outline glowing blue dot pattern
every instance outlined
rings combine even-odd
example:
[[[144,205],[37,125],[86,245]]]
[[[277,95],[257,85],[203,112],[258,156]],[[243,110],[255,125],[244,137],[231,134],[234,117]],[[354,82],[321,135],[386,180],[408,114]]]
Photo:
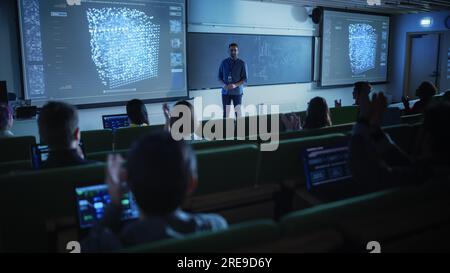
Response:
[[[45,94],[45,89],[43,65],[43,53],[42,40],[40,16],[39,0],[23,0],[22,5],[22,16],[23,20],[22,24],[22,28],[24,39],[24,56],[27,62],[27,63],[33,63],[25,69],[27,69],[27,88],[30,96],[41,96]]]
[[[375,28],[368,24],[359,23],[357,24],[349,24],[349,54],[352,72],[355,75],[361,74],[376,67],[376,61],[377,41],[378,39]]]
[[[98,9],[92,8],[87,10],[87,16],[91,38],[90,42],[92,59],[96,67],[100,78],[103,84],[111,89],[148,79],[158,77],[159,52],[160,36],[160,25],[153,23],[153,18],[141,11],[135,9],[123,8],[104,8]]]

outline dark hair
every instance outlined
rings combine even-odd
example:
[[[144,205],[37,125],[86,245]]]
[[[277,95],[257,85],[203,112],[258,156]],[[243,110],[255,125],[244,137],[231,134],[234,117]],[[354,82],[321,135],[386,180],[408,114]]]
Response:
[[[9,119],[12,114],[12,110],[10,106],[6,104],[0,104],[0,130],[6,130],[8,125]]]
[[[239,47],[237,43],[231,43],[229,46],[229,48],[233,47],[237,47],[238,48]]]
[[[189,180],[197,177],[196,163],[196,159],[189,147],[182,141],[174,141],[169,132],[161,132],[144,137],[134,144],[128,156],[127,170],[128,172],[128,184],[136,199],[137,203],[144,213],[148,215],[164,215],[172,212],[181,206],[186,197]]]
[[[68,148],[74,139],[75,130],[77,129],[79,120],[76,108],[66,103],[60,102],[49,102],[41,109],[38,120],[39,131],[41,142],[48,144],[52,148]]]
[[[141,100],[137,99],[133,99],[127,103],[126,110],[127,110],[127,114],[132,124],[141,125],[145,124],[150,125],[149,122],[147,110],[145,105]]]
[[[356,82],[354,85],[354,92],[360,93],[361,92],[365,91],[369,93],[370,93],[370,88],[371,90],[370,83],[366,81],[359,81],[361,82]]]
[[[428,81],[424,81],[426,82],[422,82],[416,91],[416,96],[420,98],[422,100],[428,100],[430,99],[437,94],[437,90],[436,86],[432,83]]]
[[[189,102],[185,100],[181,100],[183,101],[179,101],[173,106],[175,107],[180,106],[184,106],[188,108],[191,114],[191,118],[190,116],[191,122],[191,128],[192,132],[190,132],[190,133],[194,132],[195,128],[194,129],[195,124],[194,115],[194,109],[193,105]],[[183,113],[180,113],[178,117],[171,117],[170,122],[170,126],[172,127],[174,123],[183,118]],[[183,128],[179,128],[182,130],[183,130]]]
[[[310,101],[308,106],[306,119],[303,128],[308,129],[316,129],[331,126],[330,114],[329,109],[327,103],[325,99],[321,97],[315,97]]]
[[[450,132],[449,128],[450,124],[450,102],[441,102],[432,105],[425,110],[424,117],[424,127],[426,131],[430,134],[432,142],[431,148],[436,159],[445,160],[445,162],[450,162],[448,155],[450,152]]]

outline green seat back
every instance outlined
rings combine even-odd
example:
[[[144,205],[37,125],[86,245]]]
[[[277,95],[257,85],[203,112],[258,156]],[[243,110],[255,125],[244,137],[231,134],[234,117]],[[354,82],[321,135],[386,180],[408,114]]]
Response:
[[[401,117],[402,123],[411,124],[419,123],[423,122],[423,114],[417,114],[413,115],[406,115]]]
[[[194,150],[201,150],[210,149],[221,148],[240,145],[247,144],[257,144],[257,141],[245,140],[216,140],[212,141],[206,140],[202,140],[198,141],[194,141],[190,142],[190,144]]]
[[[173,239],[156,242],[136,247],[126,250],[126,252],[139,253],[201,253],[234,252],[249,249],[261,244],[269,243],[279,239],[279,230],[276,224],[270,220],[262,220],[257,221],[232,225],[229,229],[217,232],[207,232],[194,234],[182,239]]]
[[[83,144],[84,150],[86,154],[101,152],[106,151],[111,151],[113,148],[113,135],[112,130],[94,130],[92,131],[85,131],[81,132],[81,140]]]
[[[407,124],[400,124],[402,125],[398,125],[386,127],[383,128],[383,131],[389,135],[393,141],[397,144],[399,148],[401,148],[403,152],[409,153],[411,152],[413,143],[415,139],[415,135],[411,126]]]
[[[305,149],[318,146],[329,145],[346,142],[348,138],[343,134],[331,134],[329,135],[311,137],[299,138],[279,141],[279,145],[277,150],[272,152],[261,152],[261,162],[260,171],[258,175],[258,183],[262,184],[282,182],[287,179],[293,179],[297,181],[304,181],[303,166],[301,159],[301,154]]]
[[[152,126],[134,127],[116,129],[114,135],[114,150],[119,150],[130,149],[133,143],[138,140],[142,137],[149,134],[160,131],[164,130],[164,125],[156,125]]]
[[[25,173],[0,177],[1,193],[0,204],[2,219],[2,225],[0,239],[4,251],[22,251],[41,252],[54,251],[54,241],[48,232],[53,222],[62,220],[76,223],[76,206],[75,187],[81,185],[92,185],[104,183],[104,172],[105,164],[97,164]],[[77,238],[70,238],[77,241]]]
[[[23,161],[15,161],[0,163],[0,175],[12,173],[18,173],[32,170],[32,164],[30,160],[25,160]]]
[[[421,186],[398,189],[392,189],[318,206],[290,214],[284,217],[281,222],[283,236],[293,236],[323,227],[336,228],[342,231],[350,241],[357,243],[367,243],[367,240],[394,240],[399,236],[411,235],[415,232],[421,232],[425,229],[450,220],[450,187],[447,180],[439,184],[432,183]]]
[[[286,140],[298,138],[317,136],[340,133],[344,134],[348,134],[352,131],[354,124],[352,123],[350,124],[344,124],[333,126],[318,129],[308,130],[304,130],[288,132],[281,133],[278,137],[279,137],[279,140]]]
[[[196,151],[198,165],[199,185],[196,194],[198,195],[216,193],[222,192],[255,186],[256,182],[256,178],[259,162],[259,151],[257,145],[239,145],[238,146],[204,150]]]
[[[25,136],[23,137],[1,138],[0,141],[0,162],[18,161],[27,160],[31,160],[31,146],[36,144],[35,136]]]
[[[335,125],[345,124],[352,123],[356,122],[358,113],[358,107],[356,106],[346,106],[344,107],[334,108],[330,108],[330,112],[331,116],[332,124]]]

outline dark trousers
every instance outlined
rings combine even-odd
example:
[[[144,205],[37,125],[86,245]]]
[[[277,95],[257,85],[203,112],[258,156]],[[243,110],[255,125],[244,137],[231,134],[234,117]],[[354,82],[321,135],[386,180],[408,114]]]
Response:
[[[223,113],[223,117],[226,118],[226,108],[232,105],[235,107],[242,104],[242,99],[243,95],[222,95]]]

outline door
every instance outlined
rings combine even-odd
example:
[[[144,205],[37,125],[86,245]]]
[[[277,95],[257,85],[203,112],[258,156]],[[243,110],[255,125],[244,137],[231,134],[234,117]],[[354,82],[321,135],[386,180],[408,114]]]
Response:
[[[440,74],[439,71],[439,56],[440,34],[420,34],[411,36],[411,57],[409,78],[408,93],[407,95],[411,98],[416,98],[415,94],[416,90],[423,81],[429,81],[438,86]]]

